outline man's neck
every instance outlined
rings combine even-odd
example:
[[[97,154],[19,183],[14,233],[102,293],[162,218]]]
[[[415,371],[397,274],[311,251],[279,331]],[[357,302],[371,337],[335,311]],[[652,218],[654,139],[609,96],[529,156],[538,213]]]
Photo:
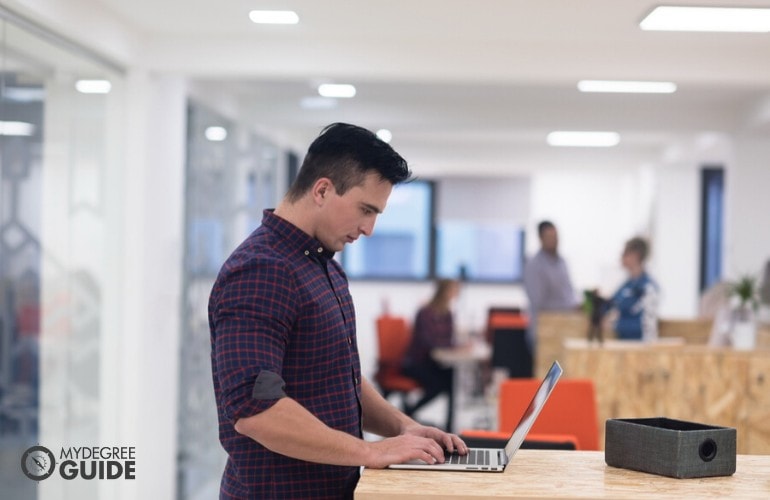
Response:
[[[302,204],[307,202],[303,199],[298,200],[295,202],[291,202],[285,198],[284,198],[274,211],[274,215],[282,218],[312,237],[315,237],[314,225],[311,219],[307,215],[308,212],[302,208]]]

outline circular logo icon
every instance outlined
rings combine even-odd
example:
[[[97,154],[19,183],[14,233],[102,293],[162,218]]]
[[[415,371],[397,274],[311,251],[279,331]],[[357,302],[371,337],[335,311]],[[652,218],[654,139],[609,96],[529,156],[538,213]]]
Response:
[[[21,468],[25,475],[30,479],[37,481],[43,480],[51,476],[55,469],[55,458],[53,454],[50,450],[43,446],[32,446],[23,453],[21,460]]]

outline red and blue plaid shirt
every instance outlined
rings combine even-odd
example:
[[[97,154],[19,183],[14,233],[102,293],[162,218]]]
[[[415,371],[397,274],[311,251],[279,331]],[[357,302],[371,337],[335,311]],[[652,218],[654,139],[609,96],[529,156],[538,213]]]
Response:
[[[267,410],[281,398],[280,390],[274,383],[284,381],[284,394],[294,399],[330,427],[358,437],[362,437],[360,400],[361,372],[356,339],[355,314],[346,276],[330,251],[298,228],[266,210],[261,224],[229,257],[222,268],[212,290],[209,303],[212,371],[218,413],[220,441],[229,456],[221,483],[220,498],[236,499],[342,498],[351,497],[359,476],[359,468],[312,463],[277,454],[235,431],[235,421]],[[255,382],[262,373],[261,381],[273,382],[273,389]]]

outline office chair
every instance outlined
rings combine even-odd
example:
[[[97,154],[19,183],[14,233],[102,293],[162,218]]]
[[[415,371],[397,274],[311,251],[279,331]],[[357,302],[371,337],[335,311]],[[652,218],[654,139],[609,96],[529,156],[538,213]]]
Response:
[[[418,382],[402,373],[402,361],[411,341],[411,331],[405,319],[401,317],[382,315],[377,320],[378,353],[377,368],[375,380],[385,398],[394,393],[402,395],[402,408],[406,409],[406,398],[407,394],[422,387]]]
[[[589,379],[562,379],[557,384],[527,437],[530,447],[545,448],[561,448],[583,450],[599,450],[599,435],[597,405],[593,381]],[[528,379],[508,379],[502,382],[499,389],[498,424],[498,431],[474,430],[464,430],[461,434],[463,438],[487,441],[490,445],[507,440],[541,382],[540,379],[530,378]],[[531,446],[536,441],[542,442],[543,446]]]
[[[527,342],[526,335],[528,324],[528,318],[517,308],[498,308],[494,307],[489,309],[487,323],[488,341],[492,347],[492,357],[491,364],[493,368],[506,368],[509,378],[529,378],[533,376],[533,359],[530,347]]]

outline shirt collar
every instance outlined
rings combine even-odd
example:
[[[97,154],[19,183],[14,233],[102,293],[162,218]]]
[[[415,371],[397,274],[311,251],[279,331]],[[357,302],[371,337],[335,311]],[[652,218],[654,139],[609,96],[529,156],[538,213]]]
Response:
[[[288,221],[274,214],[272,209],[267,209],[263,211],[262,224],[276,233],[279,237],[285,241],[289,248],[294,249],[315,260],[324,263],[333,258],[336,253],[327,249],[316,239],[312,237]]]

